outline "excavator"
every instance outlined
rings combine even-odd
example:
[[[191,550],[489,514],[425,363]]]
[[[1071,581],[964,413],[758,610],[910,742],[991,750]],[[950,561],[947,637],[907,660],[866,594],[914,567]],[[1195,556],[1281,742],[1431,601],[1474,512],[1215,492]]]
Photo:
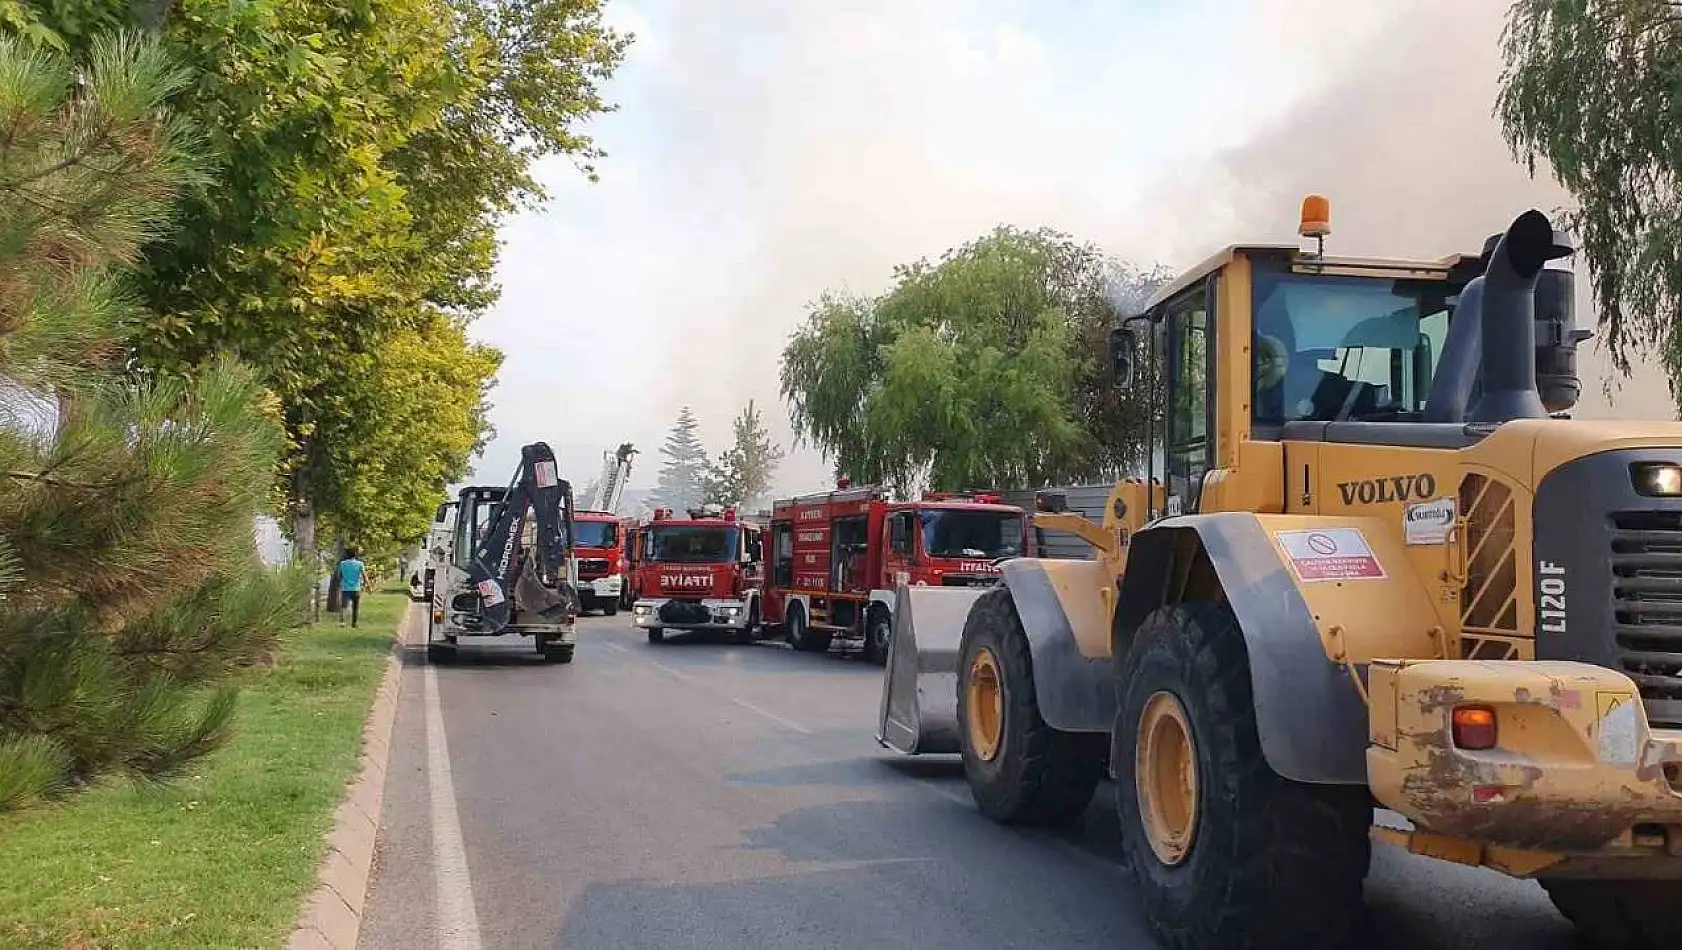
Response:
[[[1570,237],[1536,209],[1519,215],[1478,253],[1412,260],[1326,256],[1330,201],[1305,199],[1298,233],[1317,244],[1235,244],[1179,277],[1113,330],[1111,356],[1117,386],[1141,385],[1156,408],[1146,477],[1116,483],[1101,524],[1064,511],[1056,493],[1042,493],[1036,525],[1078,533],[1097,553],[1091,560],[1022,557],[1003,562],[1000,584],[984,589],[900,587],[876,739],[901,754],[958,754],[978,810],[1000,824],[1067,826],[1083,819],[1102,778],[1112,779],[1125,874],[1159,945],[1174,950],[1358,947],[1371,843],[1537,882],[1562,915],[1599,946],[1682,947],[1682,518],[1682,423],[1570,419],[1578,394]]]
[[[430,660],[450,659],[464,637],[491,637],[515,634],[534,638],[537,651],[549,662],[570,663],[574,656],[577,617],[580,612],[576,560],[573,555],[573,498],[570,483],[559,477],[556,456],[545,442],[522,446],[520,464],[508,487],[471,486],[461,489],[455,504],[456,521],[444,563],[436,573],[428,648]]]

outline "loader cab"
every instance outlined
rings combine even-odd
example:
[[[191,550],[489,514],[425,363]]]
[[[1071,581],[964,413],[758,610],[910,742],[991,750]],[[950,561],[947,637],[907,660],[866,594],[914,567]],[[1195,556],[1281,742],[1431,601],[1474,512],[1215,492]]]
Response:
[[[1281,443],[1347,443],[1427,449],[1464,448],[1485,434],[1468,427],[1485,382],[1479,317],[1453,330],[1464,292],[1468,314],[1482,314],[1481,305],[1472,305],[1499,235],[1487,239],[1481,252],[1424,260],[1326,256],[1322,249],[1330,221],[1308,219],[1315,198],[1305,201],[1302,234],[1323,240],[1314,252],[1295,245],[1233,245],[1181,275],[1111,335],[1111,359],[1118,382],[1145,387],[1161,413],[1160,429],[1151,433],[1151,477],[1165,486],[1165,503],[1150,518],[1207,510],[1280,510],[1296,498],[1306,508],[1314,495],[1308,484],[1265,485],[1251,478],[1241,485],[1224,477],[1247,455],[1257,463],[1248,471],[1291,473]],[[1589,333],[1575,328],[1569,238],[1555,231],[1534,291],[1534,377],[1544,415],[1565,415],[1581,392],[1575,366],[1576,347]]]
[[[476,545],[488,530],[506,494],[506,489],[501,487],[470,487],[462,489],[458,496],[453,553],[453,565],[465,571],[471,569]]]

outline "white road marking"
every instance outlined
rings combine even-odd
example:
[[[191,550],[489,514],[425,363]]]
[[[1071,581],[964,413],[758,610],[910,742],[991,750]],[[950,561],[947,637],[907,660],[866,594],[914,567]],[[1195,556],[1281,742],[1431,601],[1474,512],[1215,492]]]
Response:
[[[678,679],[687,682],[695,682],[695,678],[689,675],[657,661],[651,661],[653,666]]]
[[[604,642],[604,645],[608,648],[617,652],[624,653],[628,653],[629,649],[622,644],[611,642]]]
[[[675,678],[685,682],[693,683],[734,704],[793,731],[805,735],[813,735],[812,731],[791,720],[785,718],[739,698],[721,693],[707,687],[696,678],[657,661],[651,661],[652,665]]]
[[[734,697],[725,697],[735,704],[796,732],[806,735],[813,735],[811,731],[792,721],[763,709],[744,700]]]
[[[428,770],[439,939],[440,950],[480,950],[482,945],[459,818],[435,669],[429,665],[424,670]]]

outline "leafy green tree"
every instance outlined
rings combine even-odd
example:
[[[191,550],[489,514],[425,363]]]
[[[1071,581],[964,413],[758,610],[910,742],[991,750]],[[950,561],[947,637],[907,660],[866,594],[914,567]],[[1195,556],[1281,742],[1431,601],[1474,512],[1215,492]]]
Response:
[[[236,697],[214,685],[230,668],[261,655],[279,629],[300,619],[300,587],[259,564],[253,520],[266,507],[282,443],[278,408],[250,369],[222,359],[208,364],[194,380],[128,381],[122,362],[122,336],[135,311],[122,277],[145,243],[164,233],[172,197],[197,175],[198,136],[164,104],[188,79],[159,48],[117,33],[91,41],[80,63],[25,40],[0,36],[0,188],[0,605],[0,811],[120,774],[163,779],[215,747],[226,734]]]
[[[704,481],[708,471],[708,457],[704,446],[696,433],[699,424],[688,405],[681,407],[676,421],[660,451],[664,458],[656,486],[647,502],[650,507],[669,507],[680,512],[703,503]]]
[[[731,506],[748,506],[761,502],[769,491],[777,467],[784,457],[784,452],[771,438],[754,403],[751,399],[740,415],[733,422],[733,443],[708,468],[703,478],[703,503]]]
[[[1116,473],[1141,460],[1147,402],[1136,393],[1115,388],[1107,365],[1108,333],[1120,306],[1141,299],[1164,275],[1129,268],[1057,231],[1004,228],[945,253],[938,262],[922,260],[896,269],[894,287],[874,299],[838,294],[823,294],[784,351],[780,382],[798,434],[835,459],[839,470],[860,482],[885,482],[904,492],[923,480],[940,489],[1033,485]]]
[[[185,195],[180,234],[149,249],[139,283],[152,315],[133,329],[139,364],[150,373],[188,377],[226,351],[262,366],[282,402],[289,443],[283,484],[299,549],[315,551],[318,518],[343,540],[378,550],[406,540],[391,534],[415,522],[414,498],[434,496],[488,434],[483,401],[496,361],[459,331],[495,302],[496,228],[508,213],[544,197],[529,174],[532,161],[548,155],[572,155],[588,174],[600,153],[575,127],[608,108],[597,90],[616,67],[630,41],[603,26],[600,0],[357,0],[147,1],[35,2],[26,10],[74,50],[117,22],[148,22],[193,70],[194,80],[175,97],[178,108],[200,119],[219,158],[213,179]],[[446,453],[411,464],[391,464],[384,447],[402,436],[395,424],[428,413],[419,403],[460,397],[474,401],[465,410],[436,413],[429,422],[457,426],[414,449]],[[403,359],[416,334],[427,334],[437,364],[485,375],[439,388],[419,374],[379,374],[382,363]]]
[[[1542,161],[1576,201],[1563,220],[1577,235],[1591,276],[1603,337],[1616,367],[1627,376],[1633,360],[1655,352],[1669,371],[1672,395],[1682,401],[1682,187],[1682,155],[1673,132],[1682,102],[1682,4],[1660,0],[1519,0],[1511,5],[1503,38],[1504,69],[1496,108],[1509,146],[1534,172]]]

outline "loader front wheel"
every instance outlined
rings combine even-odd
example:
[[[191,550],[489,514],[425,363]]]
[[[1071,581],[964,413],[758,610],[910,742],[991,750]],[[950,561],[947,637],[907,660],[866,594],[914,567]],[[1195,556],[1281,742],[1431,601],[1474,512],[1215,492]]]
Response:
[[[966,621],[959,658],[957,694],[959,735],[965,771],[972,795],[983,814],[999,823],[1046,826],[1068,826],[1082,819],[1104,771],[1104,736],[1061,732],[1047,725],[1039,713],[1028,641],[1007,588],[999,587],[983,595],[973,606]]]
[[[1644,880],[1622,881],[1584,879],[1544,879],[1541,883],[1557,909],[1595,946],[1613,948],[1675,947],[1682,944],[1682,919],[1675,909],[1682,898],[1682,882],[1671,880]]]
[[[1146,916],[1163,947],[1177,950],[1291,948],[1305,950],[1350,946],[1363,909],[1363,887],[1370,857],[1371,802],[1365,787],[1317,786],[1288,781],[1271,770],[1260,748],[1247,653],[1237,619],[1226,603],[1188,603],[1160,608],[1140,627],[1120,668],[1119,705],[1112,759],[1126,867]]]

